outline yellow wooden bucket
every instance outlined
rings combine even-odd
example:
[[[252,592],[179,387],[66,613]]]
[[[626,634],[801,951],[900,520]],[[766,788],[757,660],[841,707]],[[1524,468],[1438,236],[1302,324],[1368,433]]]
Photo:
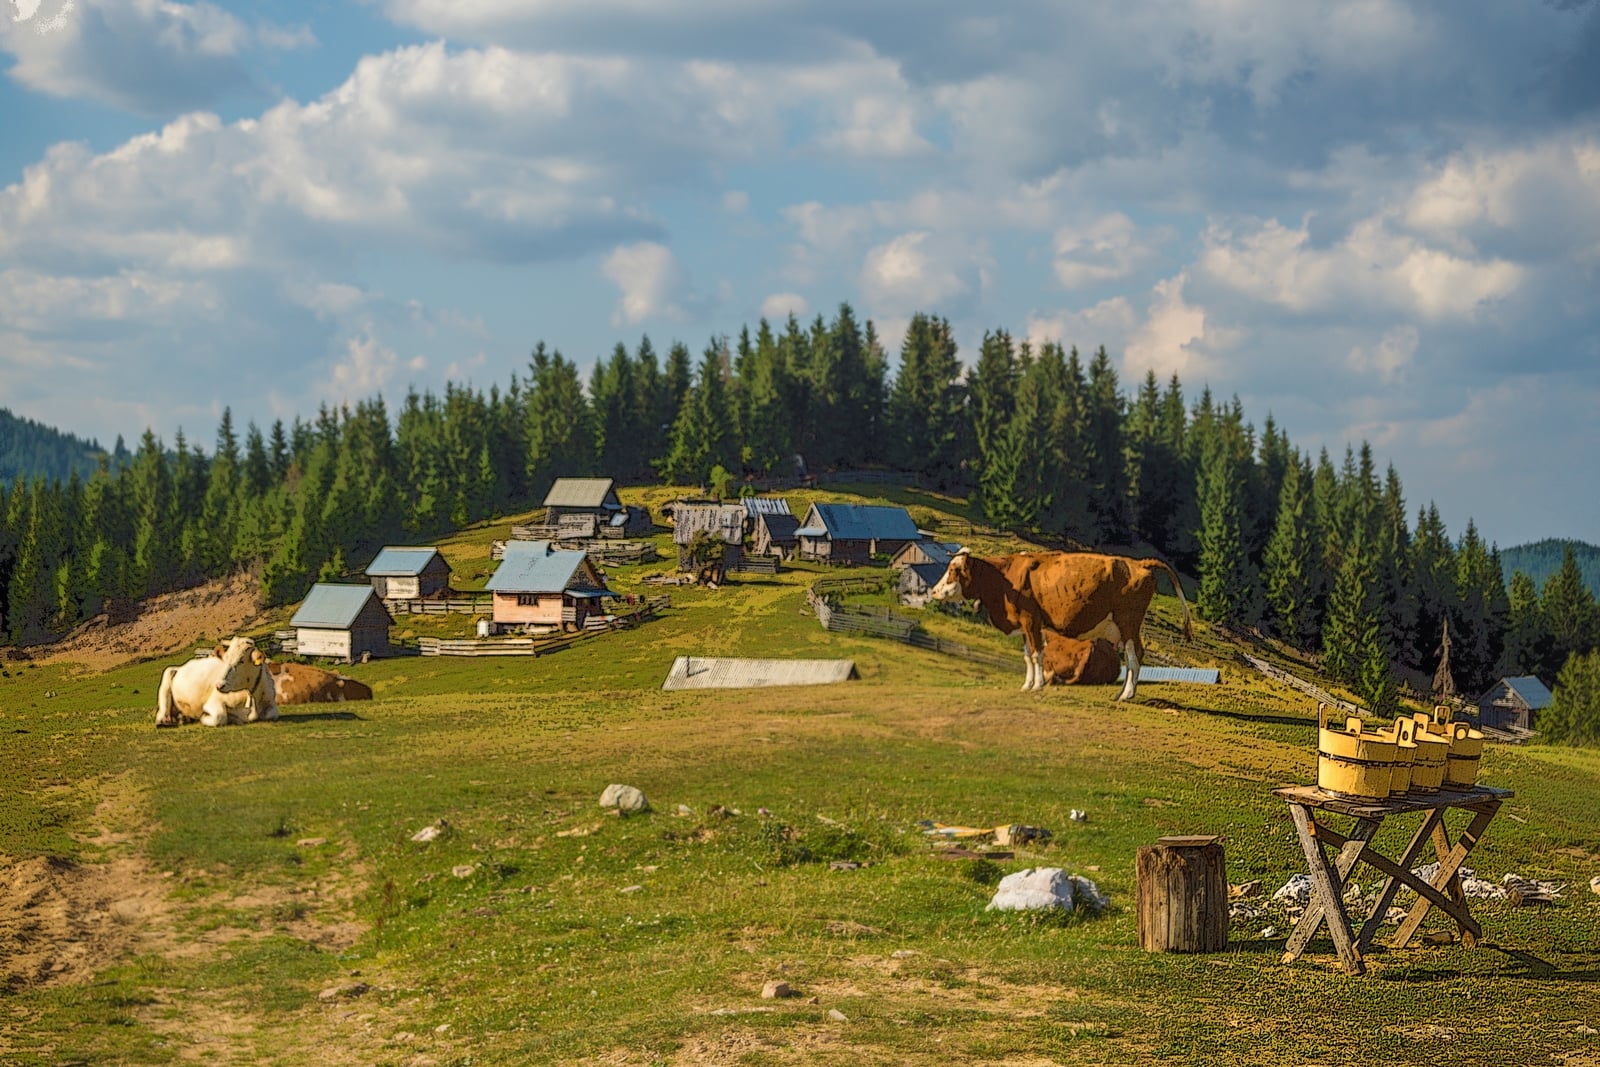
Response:
[[[1448,756],[1452,743],[1450,737],[1431,731],[1432,719],[1427,713],[1416,713],[1411,720],[1400,720],[1413,724],[1414,758],[1411,770],[1410,791],[1428,794],[1437,792],[1443,784]]]
[[[1348,717],[1343,730],[1328,725],[1328,705],[1319,705],[1319,738],[1318,787],[1326,791],[1352,797],[1379,798],[1389,796],[1396,757],[1396,743],[1376,732],[1364,732],[1359,717]]]
[[[1389,796],[1403,796],[1411,789],[1414,761],[1417,748],[1414,737],[1416,724],[1412,719],[1399,718],[1391,729],[1378,733],[1396,746],[1391,778]]]
[[[1444,783],[1451,789],[1471,789],[1475,784],[1484,744],[1484,734],[1465,722],[1451,723],[1452,735]]]

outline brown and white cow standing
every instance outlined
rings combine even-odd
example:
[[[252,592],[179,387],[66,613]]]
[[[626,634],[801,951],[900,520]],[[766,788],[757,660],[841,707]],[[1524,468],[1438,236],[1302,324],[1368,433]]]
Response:
[[[1170,576],[1182,606],[1184,638],[1192,638],[1189,612],[1177,574],[1163,561],[1087,553],[1029,552],[997,557],[975,557],[964,551],[953,557],[943,577],[929,593],[934,600],[979,600],[992,624],[1006,634],[1023,631],[1026,674],[1023,690],[1043,688],[1045,631],[1086,641],[1102,638],[1123,649],[1128,673],[1118,701],[1133,698],[1144,651],[1140,630],[1155,588],[1158,570]]]

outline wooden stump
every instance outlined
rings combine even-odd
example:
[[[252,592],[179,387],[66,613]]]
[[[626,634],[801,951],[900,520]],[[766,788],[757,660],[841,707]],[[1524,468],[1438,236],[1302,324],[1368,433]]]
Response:
[[[1161,838],[1156,845],[1139,847],[1136,862],[1136,885],[1139,943],[1144,950],[1192,953],[1221,951],[1227,948],[1228,918],[1228,889],[1223,846],[1215,836]]]

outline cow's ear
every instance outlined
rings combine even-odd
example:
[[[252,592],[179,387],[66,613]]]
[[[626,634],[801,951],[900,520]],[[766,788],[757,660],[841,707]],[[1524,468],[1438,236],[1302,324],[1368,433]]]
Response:
[[[214,654],[218,659],[225,658],[227,650],[227,644],[218,644],[214,650]]]
[[[252,662],[258,666],[263,664],[265,660],[264,654],[258,649],[252,651]]]

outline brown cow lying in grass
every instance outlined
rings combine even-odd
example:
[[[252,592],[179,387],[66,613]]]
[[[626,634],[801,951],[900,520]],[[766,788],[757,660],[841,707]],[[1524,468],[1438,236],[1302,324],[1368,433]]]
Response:
[[[1044,632],[1045,644],[1042,665],[1046,685],[1114,684],[1123,665],[1116,646],[1104,639],[1084,640],[1066,637],[1049,630]]]
[[[277,705],[288,705],[372,699],[372,690],[365,684],[320,668],[299,664],[271,662],[269,668],[276,691]]]

